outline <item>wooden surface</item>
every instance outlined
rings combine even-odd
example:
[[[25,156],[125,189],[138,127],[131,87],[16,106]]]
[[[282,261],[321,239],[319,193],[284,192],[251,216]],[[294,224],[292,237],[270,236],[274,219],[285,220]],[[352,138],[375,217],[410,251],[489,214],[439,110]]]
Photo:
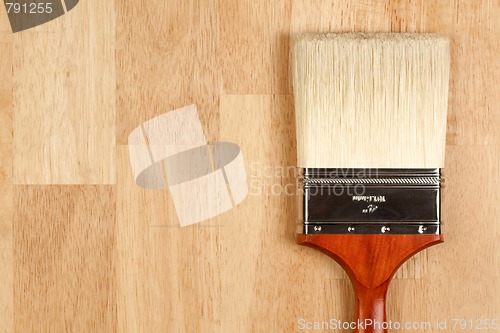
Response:
[[[498,0],[456,1],[307,1],[303,0],[249,1],[113,1],[81,0],[77,7],[59,19],[22,33],[12,34],[3,6],[0,10],[0,332],[297,332],[299,320],[353,319],[354,311],[353,293],[346,275],[335,262],[320,252],[294,244],[294,196],[273,194],[272,190],[293,183],[293,175],[279,169],[296,163],[292,92],[289,71],[289,34],[305,31],[423,31],[449,34],[452,56],[443,214],[445,244],[428,249],[399,269],[388,293],[388,318],[394,321],[431,321],[500,318],[500,206],[497,199],[500,186],[499,38],[500,4]],[[231,141],[240,145],[246,162],[250,194],[240,206],[220,216],[188,228],[180,229],[168,191],[142,190],[134,184],[126,145],[128,132],[151,117],[194,102],[198,107],[206,138],[210,141]],[[456,332],[449,329],[411,330],[415,332]]]

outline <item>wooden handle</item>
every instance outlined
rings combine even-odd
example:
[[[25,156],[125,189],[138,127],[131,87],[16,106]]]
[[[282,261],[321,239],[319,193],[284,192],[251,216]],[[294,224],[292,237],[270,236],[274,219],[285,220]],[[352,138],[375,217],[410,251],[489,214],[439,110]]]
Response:
[[[318,249],[333,258],[342,266],[349,276],[353,286],[357,302],[356,322],[367,323],[372,325],[359,325],[355,333],[387,333],[384,323],[386,322],[385,303],[387,291],[391,278],[397,270],[405,261],[418,252],[432,245],[443,242],[442,235],[336,235],[332,234],[316,235],[296,234],[296,240],[298,244],[309,246]]]
[[[387,332],[382,324],[386,322],[386,315],[385,302],[389,281],[376,288],[367,288],[358,284],[354,286],[356,298],[356,321],[364,324],[359,326],[356,332],[361,333],[380,333]],[[378,327],[376,323],[378,323]]]

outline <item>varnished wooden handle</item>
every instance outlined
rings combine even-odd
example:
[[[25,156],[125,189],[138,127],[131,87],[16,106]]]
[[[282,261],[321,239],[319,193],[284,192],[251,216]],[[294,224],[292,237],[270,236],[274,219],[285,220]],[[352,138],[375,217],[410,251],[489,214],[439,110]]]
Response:
[[[370,288],[365,287],[359,284],[355,284],[354,286],[356,298],[356,322],[360,324],[355,332],[362,333],[380,333],[387,332],[384,328],[384,323],[386,323],[386,308],[385,303],[389,280],[378,287]]]
[[[409,258],[418,252],[432,245],[443,242],[442,235],[312,235],[296,234],[296,243],[319,249],[334,259],[342,266],[349,276],[354,288],[357,304],[356,322],[371,323],[370,325],[359,325],[355,333],[386,333],[385,326],[386,319],[385,308],[385,302],[387,291],[391,278],[399,267]]]

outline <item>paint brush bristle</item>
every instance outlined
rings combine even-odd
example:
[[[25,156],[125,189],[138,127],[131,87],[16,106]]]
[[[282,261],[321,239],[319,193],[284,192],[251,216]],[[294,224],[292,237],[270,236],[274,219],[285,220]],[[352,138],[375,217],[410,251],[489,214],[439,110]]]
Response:
[[[448,37],[436,34],[390,33],[329,33],[325,34],[302,34],[295,37],[293,47],[293,79],[297,132],[298,166],[313,168],[438,168],[443,166],[446,134],[446,121],[450,59]]]

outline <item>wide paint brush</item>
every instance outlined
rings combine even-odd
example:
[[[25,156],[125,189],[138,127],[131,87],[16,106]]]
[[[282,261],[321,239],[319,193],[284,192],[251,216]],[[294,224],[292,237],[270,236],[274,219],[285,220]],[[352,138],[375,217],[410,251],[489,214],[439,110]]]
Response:
[[[357,303],[356,333],[387,332],[385,301],[388,285],[397,268],[414,254],[429,246],[442,242],[440,219],[441,169],[444,163],[449,72],[449,41],[447,37],[435,34],[385,33],[328,33],[324,34],[302,34],[295,37],[293,44],[293,80],[297,133],[298,163],[302,173],[299,195],[299,215],[296,233],[296,243],[317,248],[332,257],[346,270],[353,284]]]

